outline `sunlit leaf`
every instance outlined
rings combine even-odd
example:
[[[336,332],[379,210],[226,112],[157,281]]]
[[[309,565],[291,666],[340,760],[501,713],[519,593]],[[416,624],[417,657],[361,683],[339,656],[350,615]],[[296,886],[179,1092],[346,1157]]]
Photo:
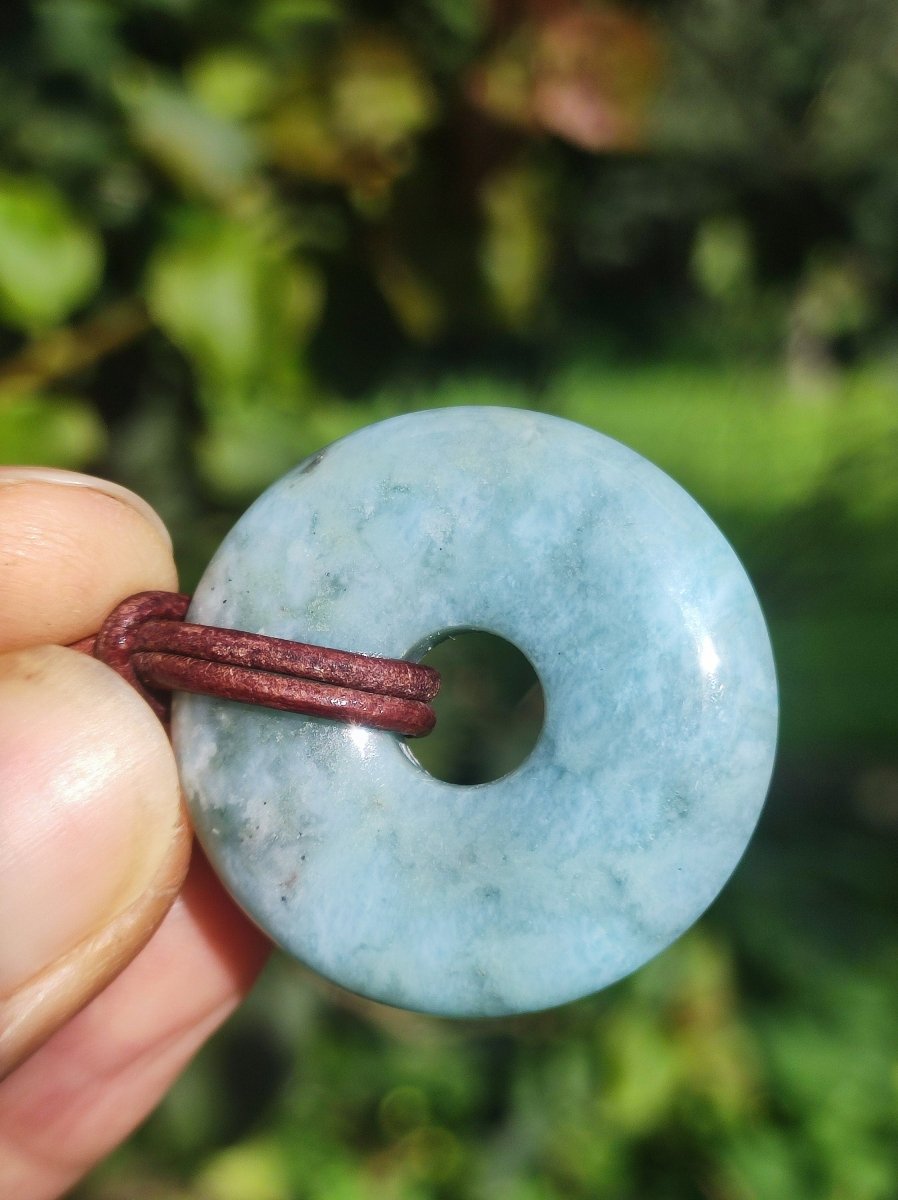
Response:
[[[380,204],[398,178],[408,172],[414,164],[413,149],[415,138],[435,121],[438,110],[437,94],[421,65],[400,39],[365,31],[342,41],[304,67],[298,68],[287,93],[272,115],[267,134],[275,160],[290,171],[311,178],[347,185],[359,205]]]
[[[252,498],[318,447],[305,412],[307,397],[300,389],[297,379],[295,389],[289,396],[280,396],[266,386],[257,398],[241,392],[219,408],[212,406],[220,397],[214,394],[207,399],[208,420],[206,428],[196,441],[197,465],[204,481],[217,497],[245,501]]]
[[[52,325],[63,319],[88,298],[98,285],[103,267],[102,247],[96,233],[77,219],[59,193],[46,181],[0,176],[0,313],[9,323],[28,331]]]
[[[749,232],[744,222],[736,218],[718,217],[707,220],[699,226],[692,253],[692,271],[699,284],[708,296],[718,300],[734,299],[745,294],[751,287],[753,280],[753,255]]]
[[[388,150],[429,125],[435,117],[436,97],[420,66],[400,42],[382,36],[366,35],[346,42],[337,58],[332,89],[333,122],[336,133],[344,141],[365,145],[379,151]]]
[[[603,1113],[614,1125],[629,1132],[637,1132],[659,1125],[675,1100],[682,1075],[682,1067],[675,1043],[666,1034],[659,1022],[649,1012],[632,1009],[617,1013],[613,1022],[606,1031],[608,1053],[611,1060],[609,1077],[603,1098]]]
[[[147,302],[156,321],[185,352],[208,381],[230,389],[246,386],[268,374],[272,359],[282,359],[306,335],[318,317],[322,288],[313,270],[292,259],[248,225],[201,211],[187,213],[153,258],[147,280]]]
[[[540,179],[525,169],[513,168],[490,177],[485,186],[483,200],[486,222],[482,253],[483,272],[496,306],[509,326],[518,327],[525,325],[543,291],[543,284],[549,263],[550,243],[547,225],[547,206],[545,190]]]
[[[106,430],[95,409],[88,401],[71,397],[4,394],[0,391],[0,461],[9,463],[43,465],[76,469],[88,466],[99,458],[106,446]]]
[[[243,48],[214,48],[190,64],[188,79],[191,89],[210,113],[226,120],[240,120],[257,114],[269,101],[273,87],[272,73],[264,60]]]
[[[204,1168],[196,1182],[203,1196],[211,1200],[291,1200],[292,1193],[277,1143],[273,1140],[244,1143],[221,1151]]]
[[[146,70],[132,69],[115,78],[116,91],[129,120],[133,138],[140,148],[160,165],[187,192],[220,201],[232,196],[246,184],[257,163],[257,151],[252,139],[244,128],[216,114],[174,81]]]

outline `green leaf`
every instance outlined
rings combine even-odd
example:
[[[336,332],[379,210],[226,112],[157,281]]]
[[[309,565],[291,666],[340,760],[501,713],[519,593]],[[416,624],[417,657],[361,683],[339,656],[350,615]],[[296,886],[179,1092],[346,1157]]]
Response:
[[[171,338],[191,359],[206,383],[221,390],[220,408],[227,405],[227,396],[239,405],[241,396],[261,382],[272,383],[273,368],[305,337],[317,318],[322,296],[318,277],[309,267],[288,258],[247,225],[198,210],[187,215],[169,239],[163,243],[152,261],[147,279],[146,298],[153,317]]]
[[[273,1138],[232,1146],[218,1153],[204,1168],[198,1180],[202,1191],[211,1200],[289,1200],[291,1192],[279,1147]]]
[[[42,465],[74,469],[83,467],[95,461],[105,449],[106,431],[95,409],[86,401],[70,397],[14,396],[0,394],[0,462],[22,465]]]
[[[260,401],[211,410],[208,426],[196,443],[196,459],[201,476],[215,495],[223,499],[241,502],[251,499],[322,444],[316,433],[317,423],[310,424],[307,414],[302,411],[307,396],[298,387],[293,411],[276,395],[265,394],[266,405]]]
[[[0,316],[19,329],[32,331],[51,326],[62,320],[89,297],[99,283],[103,266],[102,248],[96,233],[77,220],[64,199],[50,184],[40,180],[0,176]]]
[[[273,89],[273,76],[265,61],[242,48],[228,48],[216,47],[192,62],[188,72],[188,80],[192,91],[209,112],[224,120],[241,120],[252,116],[266,107]]]
[[[507,325],[513,328],[524,328],[541,297],[548,267],[551,247],[547,227],[547,206],[544,185],[535,173],[524,169],[503,170],[491,178],[484,190],[483,197],[486,225],[481,254],[482,270],[495,307]]]
[[[699,226],[692,252],[691,269],[693,276],[706,295],[715,300],[726,302],[745,296],[752,289],[754,269],[753,252],[748,227],[742,219],[728,217],[714,217],[706,220]]]
[[[217,115],[173,81],[146,71],[132,70],[116,78],[115,89],[129,120],[133,137],[142,150],[188,193],[219,201],[227,200],[246,186],[256,165],[256,148],[251,137],[243,127]]]
[[[366,34],[346,41],[338,58],[332,85],[332,110],[333,128],[340,141],[352,145],[364,145],[381,152],[386,152],[431,125],[437,116],[436,96],[421,66],[398,39],[374,34]]]
[[[746,1127],[722,1156],[724,1187],[717,1193],[738,1200],[757,1200],[761,1197],[788,1197],[792,1200],[810,1200],[810,1196],[820,1197],[821,1192],[809,1188],[803,1162],[804,1150],[800,1143],[788,1131],[768,1127],[756,1128]]]

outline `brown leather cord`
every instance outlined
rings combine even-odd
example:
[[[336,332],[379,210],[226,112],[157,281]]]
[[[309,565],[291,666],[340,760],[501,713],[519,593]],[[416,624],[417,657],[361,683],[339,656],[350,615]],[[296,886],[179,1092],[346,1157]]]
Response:
[[[125,600],[112,611],[97,635],[75,644],[74,648],[90,653],[114,668],[140,692],[162,720],[168,708],[164,691],[180,690],[386,730],[411,738],[426,735],[435,725],[435,713],[428,702],[437,694],[441,680],[434,669],[406,661],[376,657],[229,629],[183,622],[191,599],[187,596],[165,592],[141,592]]]

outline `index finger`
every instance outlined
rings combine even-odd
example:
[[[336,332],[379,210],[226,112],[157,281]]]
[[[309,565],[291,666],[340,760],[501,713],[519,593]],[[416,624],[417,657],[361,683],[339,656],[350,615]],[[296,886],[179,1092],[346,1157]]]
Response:
[[[142,499],[114,483],[70,472],[31,467],[0,467],[0,651],[48,643],[68,644],[95,632],[114,605],[134,592],[153,589],[176,590],[177,580],[170,539],[161,520]]]

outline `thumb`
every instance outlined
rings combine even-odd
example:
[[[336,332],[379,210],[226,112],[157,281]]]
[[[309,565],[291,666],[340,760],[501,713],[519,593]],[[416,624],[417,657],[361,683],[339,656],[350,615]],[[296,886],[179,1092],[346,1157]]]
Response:
[[[180,887],[187,865],[189,842],[174,759],[162,726],[132,689],[112,671],[93,659],[62,647],[44,646],[0,655],[0,951],[0,1077],[21,1061],[109,983],[146,943]]]

